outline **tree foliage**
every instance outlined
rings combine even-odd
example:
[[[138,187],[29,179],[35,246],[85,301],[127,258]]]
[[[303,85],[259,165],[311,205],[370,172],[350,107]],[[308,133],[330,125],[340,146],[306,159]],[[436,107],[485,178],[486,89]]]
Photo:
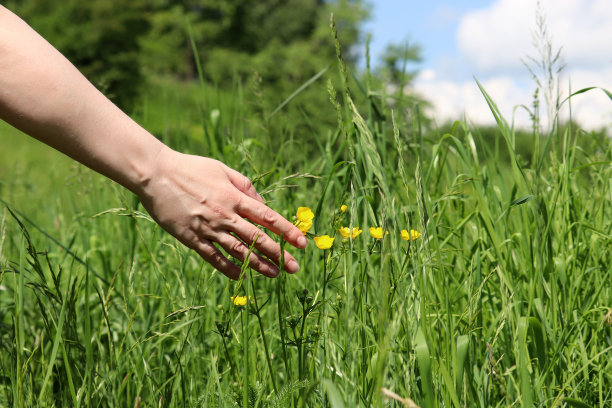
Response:
[[[119,105],[123,108],[130,108],[138,94],[143,78],[138,62],[140,54],[139,38],[148,31],[150,25],[146,15],[142,11],[145,6],[145,0],[131,0],[127,2],[120,0],[111,0],[83,2],[78,0],[13,0],[6,3],[7,8],[12,10],[26,21],[80,69],[82,73]]]
[[[401,44],[389,44],[386,48],[382,56],[382,65],[379,70],[383,79],[392,84],[409,83],[415,77],[416,72],[408,70],[410,64],[421,61],[421,51],[420,46],[407,43]]]
[[[334,58],[333,47],[327,48],[322,45],[330,45],[329,28],[329,15],[333,10],[341,22],[344,40],[348,47],[355,45],[359,39],[359,25],[368,15],[367,10],[361,0],[339,0],[328,2],[320,0],[263,0],[256,2],[241,0],[184,0],[180,1],[152,0],[149,4],[151,29],[141,41],[145,50],[146,66],[156,72],[195,75],[189,66],[191,64],[189,26],[194,40],[200,50],[200,56],[206,68],[205,72],[208,79],[219,81],[231,80],[233,74],[247,71],[254,65],[264,65],[272,59],[274,64],[281,62],[278,58],[293,56],[291,48],[296,47],[302,52],[309,52],[308,57],[315,60]],[[304,69],[303,61],[296,62]],[[159,55],[167,57],[160,60]],[[246,61],[250,67],[244,67]],[[275,78],[279,75],[268,75]]]
[[[223,88],[250,83],[258,89],[259,102],[264,101],[261,111],[270,111],[302,84],[326,67],[330,67],[327,75],[337,75],[335,50],[329,28],[330,12],[335,14],[346,63],[350,66],[356,61],[355,47],[360,41],[360,25],[368,16],[368,9],[363,0],[262,0],[255,2],[244,0],[95,0],[86,2],[75,0],[10,0],[5,4],[24,19],[72,61],[91,81],[123,108],[131,108],[146,77],[171,76],[181,80],[192,80],[198,77],[192,43],[196,45],[203,71],[204,80]],[[320,115],[321,106],[328,106],[325,81],[321,80],[317,90],[306,90],[289,108],[299,108],[307,115]],[[330,114],[329,119],[333,121],[336,116]]]
[[[252,106],[264,116],[269,113],[294,91],[319,72],[327,68],[326,76],[337,75],[335,50],[329,27],[330,13],[334,13],[338,25],[346,64],[353,66],[357,58],[356,47],[361,41],[361,24],[368,16],[368,8],[362,0],[263,0],[256,2],[241,0],[224,0],[176,1],[156,0],[151,3],[152,10],[151,31],[143,39],[143,67],[155,74],[179,76],[186,78],[195,78],[197,74],[191,49],[191,39],[196,44],[205,80],[222,88],[245,85],[252,99]],[[324,77],[313,86],[301,93],[286,109],[301,112],[291,118],[314,116],[325,122],[335,123],[335,115],[329,107]]]

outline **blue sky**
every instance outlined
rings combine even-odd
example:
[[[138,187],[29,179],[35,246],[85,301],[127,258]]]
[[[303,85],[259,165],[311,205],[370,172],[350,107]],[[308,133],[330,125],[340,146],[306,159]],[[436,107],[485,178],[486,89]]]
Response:
[[[364,31],[371,34],[371,52],[373,61],[383,53],[387,44],[392,43],[402,44],[406,42],[421,46],[423,60],[417,68],[433,68],[434,63],[440,59],[457,56],[457,48],[455,36],[461,16],[468,12],[490,4],[491,0],[443,1],[387,0],[371,0],[372,10],[372,18],[364,25]]]
[[[406,42],[421,45],[423,61],[411,68],[420,70],[413,89],[435,103],[432,114],[441,121],[465,118],[474,123],[491,123],[493,119],[473,78],[478,78],[500,107],[506,119],[522,126],[529,126],[528,114],[512,109],[519,104],[529,105],[536,86],[524,64],[527,57],[537,57],[532,34],[535,29],[537,0],[464,0],[460,1],[440,0],[425,1],[405,0],[370,0],[372,18],[364,25],[364,31],[371,34],[371,53],[374,65],[388,43],[402,44]],[[566,65],[559,78],[560,94],[565,97],[569,91],[589,86],[599,86],[612,91],[612,60],[609,40],[612,36],[612,0],[540,0],[542,12],[547,22],[547,33],[555,49],[562,48],[562,62]],[[572,100],[572,115],[586,128],[612,128],[612,102],[601,92],[594,91]]]

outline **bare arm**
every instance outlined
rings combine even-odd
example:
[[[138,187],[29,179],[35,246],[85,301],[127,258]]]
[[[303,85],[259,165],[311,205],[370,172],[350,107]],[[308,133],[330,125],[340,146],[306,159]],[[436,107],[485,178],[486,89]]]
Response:
[[[251,254],[250,266],[267,276],[277,276],[280,257],[280,246],[245,218],[265,227],[277,234],[283,234],[289,243],[299,248],[307,246],[307,240],[295,226],[265,205],[247,178],[218,161],[207,158],[182,154],[167,147],[126,115],[93,86],[71,63],[19,18],[0,5],[0,117],[19,129],[117,182],[138,195],[146,209],[160,225],[184,244],[196,251],[216,268],[231,278],[238,278],[239,268],[227,259],[213,243],[216,243],[237,259],[244,260],[250,244],[256,240],[256,248],[264,255]],[[286,271],[297,272],[298,266],[294,258],[286,252]]]

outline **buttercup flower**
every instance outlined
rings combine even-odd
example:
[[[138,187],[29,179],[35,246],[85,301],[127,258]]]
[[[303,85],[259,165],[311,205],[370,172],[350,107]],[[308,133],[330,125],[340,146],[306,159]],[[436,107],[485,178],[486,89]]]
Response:
[[[322,235],[324,236],[315,237],[313,238],[316,246],[320,249],[328,249],[332,246],[335,239],[336,238],[332,238],[328,235]]]
[[[401,233],[401,238],[407,241],[413,241],[417,239],[421,236],[421,233],[413,229],[411,229],[409,233],[407,230],[402,230]]]
[[[382,239],[383,237],[383,231],[382,227],[370,227],[369,230],[370,235],[374,238],[377,239]],[[384,234],[386,235],[390,232],[386,231],[385,232]]]
[[[346,206],[348,205],[342,205],[340,208],[340,212],[343,213],[345,213],[346,212],[348,207]]]
[[[306,207],[299,207],[296,214],[297,220],[295,224],[301,232],[305,235],[309,230],[312,227],[313,223],[314,214],[310,208]]]
[[[299,207],[296,215],[299,221],[304,222],[312,222],[313,218],[314,218],[314,214],[310,208],[308,207]]]
[[[233,296],[232,295],[231,300],[235,306],[242,307],[240,306],[245,306],[247,302],[247,297],[245,296]]]
[[[362,233],[362,230],[356,227],[355,226],[352,230],[347,227],[343,227],[339,229],[340,234],[346,239],[350,238],[354,239]]]
[[[298,220],[296,224],[297,227],[305,236],[311,227],[312,227],[313,223],[312,221],[300,221]]]

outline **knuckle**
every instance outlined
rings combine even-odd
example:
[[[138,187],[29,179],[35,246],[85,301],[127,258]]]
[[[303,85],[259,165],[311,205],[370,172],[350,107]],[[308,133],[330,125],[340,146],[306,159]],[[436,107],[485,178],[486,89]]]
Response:
[[[243,254],[245,249],[245,248],[244,244],[240,241],[236,240],[235,242],[231,244],[230,248],[229,248],[231,252],[238,254]]]
[[[228,191],[228,192],[226,196],[232,205],[234,209],[238,209],[242,207],[243,201],[243,194],[235,190]]]
[[[242,195],[239,191],[234,188],[223,189],[220,193],[221,195],[219,200],[227,203],[231,208],[235,209],[240,207],[242,200]]]
[[[218,205],[213,205],[211,208],[211,210],[213,214],[216,218],[225,218],[226,216],[226,212],[225,208],[221,205],[220,205],[216,204]]]
[[[255,270],[260,271],[262,267],[262,261],[257,257],[252,254],[248,259],[249,265],[249,267]],[[247,261],[246,258],[245,261]]]
[[[242,219],[238,214],[234,214],[228,218],[228,224],[233,225],[235,225],[239,223]]]
[[[246,177],[245,175],[243,184],[244,188],[244,191],[247,191],[251,189],[254,189],[254,187],[251,181],[248,177]]]
[[[227,226],[232,223],[232,213],[226,209],[223,205],[213,205],[210,209],[210,217],[208,217],[208,223],[213,230],[216,230]]]
[[[265,207],[263,215],[263,220],[268,223],[274,223],[276,220],[277,219],[276,214],[273,210],[268,207]]]
[[[197,216],[195,216],[190,219],[188,230],[190,231],[190,235],[194,238],[192,239],[197,239],[197,232],[201,230],[203,225],[203,221],[201,217]]]
[[[207,243],[200,242],[196,242],[194,250],[195,248],[205,260],[210,261],[212,258],[215,251],[211,244]]]
[[[222,196],[221,199],[226,200],[233,201],[231,202],[238,200],[238,198],[241,194],[240,191],[235,188],[236,187],[232,185],[228,185],[226,186],[220,190]]]
[[[226,260],[225,256],[223,256],[220,252],[216,251],[212,254],[209,262],[214,265],[217,266],[224,264]]]
[[[249,242],[254,243],[261,243],[265,238],[262,236],[266,234],[262,231],[257,228],[255,228],[250,234],[249,238]]]
[[[172,231],[168,231],[180,241],[191,248],[200,241],[198,235],[191,225],[188,226],[183,228],[178,228]]]

